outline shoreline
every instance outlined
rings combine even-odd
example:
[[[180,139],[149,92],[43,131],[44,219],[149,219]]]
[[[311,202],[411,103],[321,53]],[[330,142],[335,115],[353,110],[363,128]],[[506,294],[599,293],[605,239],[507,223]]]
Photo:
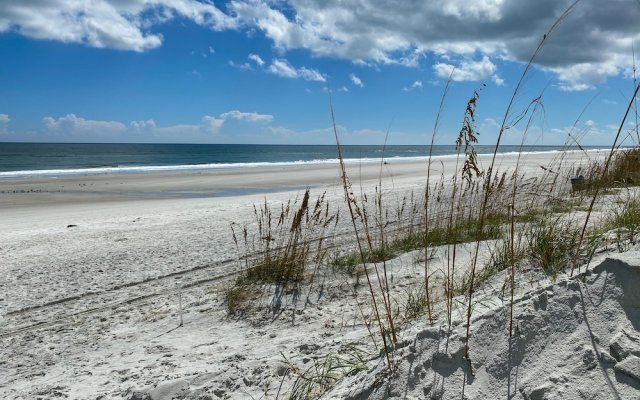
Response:
[[[18,208],[27,208],[65,204],[80,204],[142,201],[146,200],[215,199],[234,197],[253,197],[258,200],[268,194],[298,192],[307,187],[322,190],[341,186],[338,164],[322,163],[248,168],[221,168],[206,170],[153,171],[107,174],[90,174],[26,177],[6,179],[0,179],[0,209],[7,211]],[[395,159],[345,163],[352,183],[371,188],[382,178],[382,185],[397,184],[401,187],[425,184],[428,157],[413,159]],[[512,168],[520,157],[520,170],[524,173],[537,173],[540,166],[547,166],[559,157],[564,157],[564,163],[577,165],[604,153],[601,149],[584,152],[571,150],[564,152],[497,153],[497,169]],[[456,156],[434,156],[431,163],[432,179],[439,179],[440,175],[451,176],[456,172]],[[478,154],[479,164],[490,163],[491,154]]]
[[[23,179],[54,178],[60,178],[72,176],[116,176],[134,174],[172,173],[184,172],[201,173],[213,172],[219,170],[248,170],[256,168],[280,168],[311,167],[325,165],[337,166],[339,162],[338,158],[326,159],[241,163],[218,163],[134,166],[112,166],[85,168],[46,169],[30,170],[0,171],[0,182]],[[420,156],[398,156],[371,158],[345,158],[344,162],[348,165],[359,164],[378,164],[382,161],[389,162],[426,162],[429,158],[428,154]],[[590,148],[583,151],[578,149],[564,150],[557,149],[536,151],[506,151],[498,152],[497,155],[505,156],[530,155],[551,155],[561,153],[591,153],[606,152],[610,150],[606,148]],[[433,162],[441,160],[451,160],[456,158],[457,154],[440,154],[431,156]],[[487,157],[492,156],[493,152],[488,153],[478,153],[478,157]]]

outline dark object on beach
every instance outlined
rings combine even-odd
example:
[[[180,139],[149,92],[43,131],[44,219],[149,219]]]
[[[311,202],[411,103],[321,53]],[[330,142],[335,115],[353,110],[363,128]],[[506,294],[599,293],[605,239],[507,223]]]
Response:
[[[78,226],[74,224],[70,224],[65,227],[67,228],[71,228],[76,227]]]
[[[573,192],[583,190],[585,187],[585,179],[583,175],[579,175],[581,176],[571,178],[571,182]]]

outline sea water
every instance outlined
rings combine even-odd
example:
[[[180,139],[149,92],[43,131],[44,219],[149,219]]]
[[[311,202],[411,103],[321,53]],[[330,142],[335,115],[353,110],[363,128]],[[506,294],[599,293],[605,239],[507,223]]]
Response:
[[[337,147],[333,145],[263,145],[241,144],[82,144],[60,143],[0,143],[0,178],[15,178],[31,176],[126,173],[152,171],[190,170],[225,168],[253,168],[267,166],[306,164],[337,163]],[[343,158],[348,162],[372,162],[384,159],[389,162],[400,159],[427,159],[429,152],[429,146],[408,145],[381,146],[377,145],[346,145],[342,147]],[[497,150],[501,153],[522,152],[555,152],[568,149],[560,146],[502,146]],[[454,156],[457,151],[455,146],[434,145],[431,153],[433,157]],[[495,147],[478,145],[474,147],[478,154],[492,154]]]

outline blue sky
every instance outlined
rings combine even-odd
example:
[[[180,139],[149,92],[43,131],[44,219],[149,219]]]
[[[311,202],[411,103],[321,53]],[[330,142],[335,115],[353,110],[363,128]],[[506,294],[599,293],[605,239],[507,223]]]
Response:
[[[472,3],[460,0],[409,1],[355,0],[314,2],[306,0],[241,0],[212,2],[192,0],[50,0],[2,0],[0,14],[0,141],[333,144],[329,106],[330,92],[342,141],[351,144],[382,144],[387,130],[391,144],[428,144],[446,80],[454,68],[437,143],[452,144],[463,117],[464,107],[474,90],[481,89],[476,118],[481,143],[492,144],[511,95],[527,61],[551,24],[571,3],[563,0],[479,0]],[[557,30],[550,35],[518,98],[512,115],[522,112],[531,100],[542,94],[543,109],[534,114],[526,141],[530,144],[562,144],[582,110],[589,104],[572,133],[585,145],[609,145],[633,91],[633,49],[640,40],[640,3],[632,0],[609,0],[606,7],[596,0],[579,1]],[[528,116],[506,133],[504,143],[520,143]],[[624,129],[634,131],[634,115]]]

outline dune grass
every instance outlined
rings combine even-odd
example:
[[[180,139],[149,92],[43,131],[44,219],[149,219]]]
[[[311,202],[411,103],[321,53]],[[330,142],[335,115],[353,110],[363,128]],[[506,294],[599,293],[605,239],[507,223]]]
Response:
[[[465,358],[470,362],[472,351],[469,347],[472,314],[477,288],[502,271],[507,271],[504,288],[508,291],[512,309],[519,267],[524,266],[542,272],[552,279],[587,262],[595,250],[598,236],[609,230],[617,230],[619,249],[626,243],[634,243],[640,231],[640,198],[633,192],[601,222],[588,224],[597,202],[610,194],[612,188],[626,188],[640,184],[640,148],[619,149],[619,137],[639,90],[636,86],[609,153],[605,157],[580,166],[565,165],[562,153],[536,177],[525,177],[519,173],[522,154],[518,154],[515,171],[498,171],[497,156],[503,134],[520,123],[525,124],[521,150],[532,121],[542,108],[542,96],[535,97],[520,110],[515,110],[515,104],[522,104],[521,92],[532,64],[557,27],[574,7],[574,2],[543,37],[517,83],[504,114],[490,163],[484,169],[478,162],[475,146],[479,136],[475,124],[476,107],[480,106],[481,88],[473,92],[464,110],[460,132],[455,142],[458,152],[453,180],[433,173],[431,154],[427,166],[423,197],[411,193],[397,200],[383,192],[381,178],[370,203],[366,193],[356,195],[344,164],[333,106],[330,110],[338,154],[340,175],[345,201],[337,207],[327,204],[323,195],[313,204],[308,189],[302,198],[280,206],[279,213],[272,213],[272,206],[266,203],[255,209],[256,223],[253,228],[243,226],[241,239],[233,232],[243,266],[243,273],[226,292],[225,299],[230,315],[246,312],[264,286],[276,286],[295,290],[311,283],[320,267],[355,278],[357,283],[364,277],[373,315],[371,322],[378,333],[369,333],[374,346],[382,349],[389,372],[393,371],[394,345],[398,343],[397,304],[401,304],[405,320],[417,324],[425,314],[430,324],[446,320],[451,329],[455,297],[463,294],[466,337]],[[292,398],[311,398],[322,393],[347,371],[355,371],[365,366],[336,358],[328,357],[304,371],[295,371],[296,378],[291,391]],[[404,290],[403,299],[392,297],[388,261],[415,249],[424,252],[424,283]],[[350,225],[353,250],[330,249],[326,242],[339,220],[340,206],[348,212],[343,224]],[[431,280],[435,273],[429,266],[430,253],[439,246],[447,248],[441,288],[435,288]],[[470,265],[461,266],[456,258],[462,244],[472,248]],[[434,312],[433,291],[439,291],[445,303],[444,314]],[[433,147],[449,81],[442,99],[431,142]],[[491,242],[488,261],[480,263],[479,254]],[[571,187],[570,178],[583,177],[578,186]],[[509,318],[508,335],[512,333],[513,315]],[[466,273],[459,274],[462,267],[470,267]]]

